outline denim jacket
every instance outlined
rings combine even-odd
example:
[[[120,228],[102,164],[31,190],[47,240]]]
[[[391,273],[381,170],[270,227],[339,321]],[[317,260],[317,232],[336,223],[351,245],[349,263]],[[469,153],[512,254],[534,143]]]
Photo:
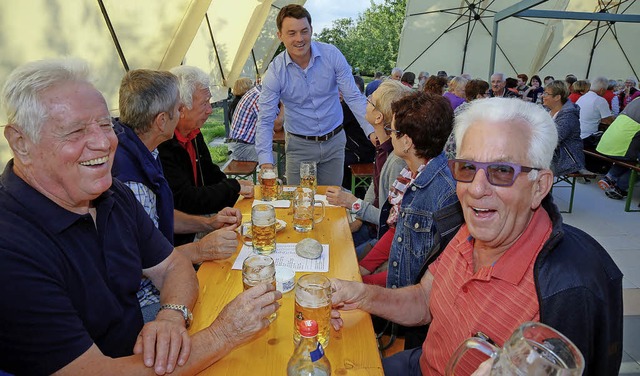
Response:
[[[434,217],[438,211],[458,202],[455,189],[456,184],[447,165],[447,160],[443,152],[438,157],[433,158],[405,193],[400,207],[394,240],[391,247],[388,266],[387,287],[395,288],[414,284],[431,249],[438,237],[438,233],[444,230],[436,228]]]

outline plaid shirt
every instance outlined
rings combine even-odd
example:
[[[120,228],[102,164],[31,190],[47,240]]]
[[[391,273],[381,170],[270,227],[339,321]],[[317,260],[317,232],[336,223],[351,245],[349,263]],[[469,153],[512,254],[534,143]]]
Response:
[[[233,115],[231,127],[230,139],[241,140],[251,144],[255,144],[255,138],[256,126],[258,115],[258,101],[261,89],[261,85],[257,85],[245,93],[238,104]]]

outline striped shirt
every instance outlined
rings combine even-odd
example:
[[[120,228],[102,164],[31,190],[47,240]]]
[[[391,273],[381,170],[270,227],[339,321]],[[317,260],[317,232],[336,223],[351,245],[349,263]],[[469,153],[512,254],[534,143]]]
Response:
[[[466,339],[481,331],[501,347],[520,324],[526,321],[539,321],[539,305],[534,278],[533,269],[536,257],[551,234],[551,222],[545,209],[538,208],[524,232],[511,248],[506,251],[492,266],[483,267],[474,273],[473,253],[474,249],[474,240],[470,235],[467,226],[463,225],[442,254],[429,268],[434,277],[429,306],[433,318],[424,344],[420,364],[423,375],[443,375],[446,365],[456,348]],[[470,375],[484,358],[471,353],[464,357],[456,370],[455,375]]]
[[[251,144],[255,143],[256,124],[258,116],[258,101],[261,89],[261,86],[255,86],[248,91],[243,95],[234,112],[231,126],[230,139],[241,140]]]

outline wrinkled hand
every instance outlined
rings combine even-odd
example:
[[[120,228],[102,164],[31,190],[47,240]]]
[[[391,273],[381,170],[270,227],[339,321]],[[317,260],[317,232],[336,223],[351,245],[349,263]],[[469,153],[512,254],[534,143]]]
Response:
[[[353,222],[349,223],[350,232],[353,233],[359,231],[363,224],[363,221],[359,219],[356,218]]]
[[[480,364],[480,366],[473,372],[471,376],[489,376],[491,373],[492,368],[493,364],[493,360],[494,359],[490,358]]]
[[[189,357],[191,349],[191,340],[188,334],[183,317],[179,312],[165,310],[158,313],[158,317],[155,320],[145,324],[137,338],[134,348],[134,354],[143,354],[144,364],[148,367],[154,367],[156,375],[163,375],[166,373],[172,373],[175,369],[176,365],[183,366],[187,361]]]
[[[240,210],[235,208],[225,207],[216,214],[210,218],[210,225],[214,231],[223,227],[224,225],[227,229],[234,230],[241,224],[242,220],[242,215]]]
[[[198,263],[209,260],[214,260],[225,259],[231,256],[237,248],[238,243],[237,234],[234,230],[238,225],[233,225],[219,229],[208,234],[197,243],[198,249],[198,260],[194,260]]]
[[[253,198],[254,194],[254,185],[251,181],[243,180],[237,180],[240,185],[240,195],[241,195],[246,198]]]
[[[343,190],[339,187],[333,186],[329,186],[331,187],[327,187],[326,192],[327,201],[332,205],[341,206],[350,209],[352,205],[357,199],[354,195],[350,193]]]
[[[212,325],[212,329],[219,335],[226,338],[227,342],[234,344],[234,347],[246,342],[255,334],[270,324],[268,317],[278,309],[281,305],[276,301],[282,298],[282,294],[278,291],[270,284],[263,283],[247,290],[240,294],[226,306],[222,310]]]
[[[366,292],[366,285],[360,282],[348,281],[333,278],[331,279],[332,291],[332,303],[331,322],[335,330],[340,330],[343,325],[343,321],[338,310],[352,310],[360,308]]]

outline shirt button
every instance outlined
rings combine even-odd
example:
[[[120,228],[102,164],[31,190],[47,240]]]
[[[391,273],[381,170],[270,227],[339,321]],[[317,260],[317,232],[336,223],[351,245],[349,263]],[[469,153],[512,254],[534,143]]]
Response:
[[[391,288],[396,289],[397,287],[395,284],[391,286]]]
[[[392,265],[394,266],[392,267],[397,267],[398,266],[398,262],[397,261],[393,261]]]
[[[402,242],[402,237],[398,237],[397,240],[397,242],[400,242],[398,243]]]
[[[465,285],[462,289],[463,293],[468,293],[468,289]]]
[[[404,211],[401,215],[403,218],[405,215]]]
[[[420,226],[419,223],[415,223],[414,226],[415,229],[419,229]]]
[[[416,191],[417,188],[414,186],[413,185],[411,189],[413,190],[411,191]]]

